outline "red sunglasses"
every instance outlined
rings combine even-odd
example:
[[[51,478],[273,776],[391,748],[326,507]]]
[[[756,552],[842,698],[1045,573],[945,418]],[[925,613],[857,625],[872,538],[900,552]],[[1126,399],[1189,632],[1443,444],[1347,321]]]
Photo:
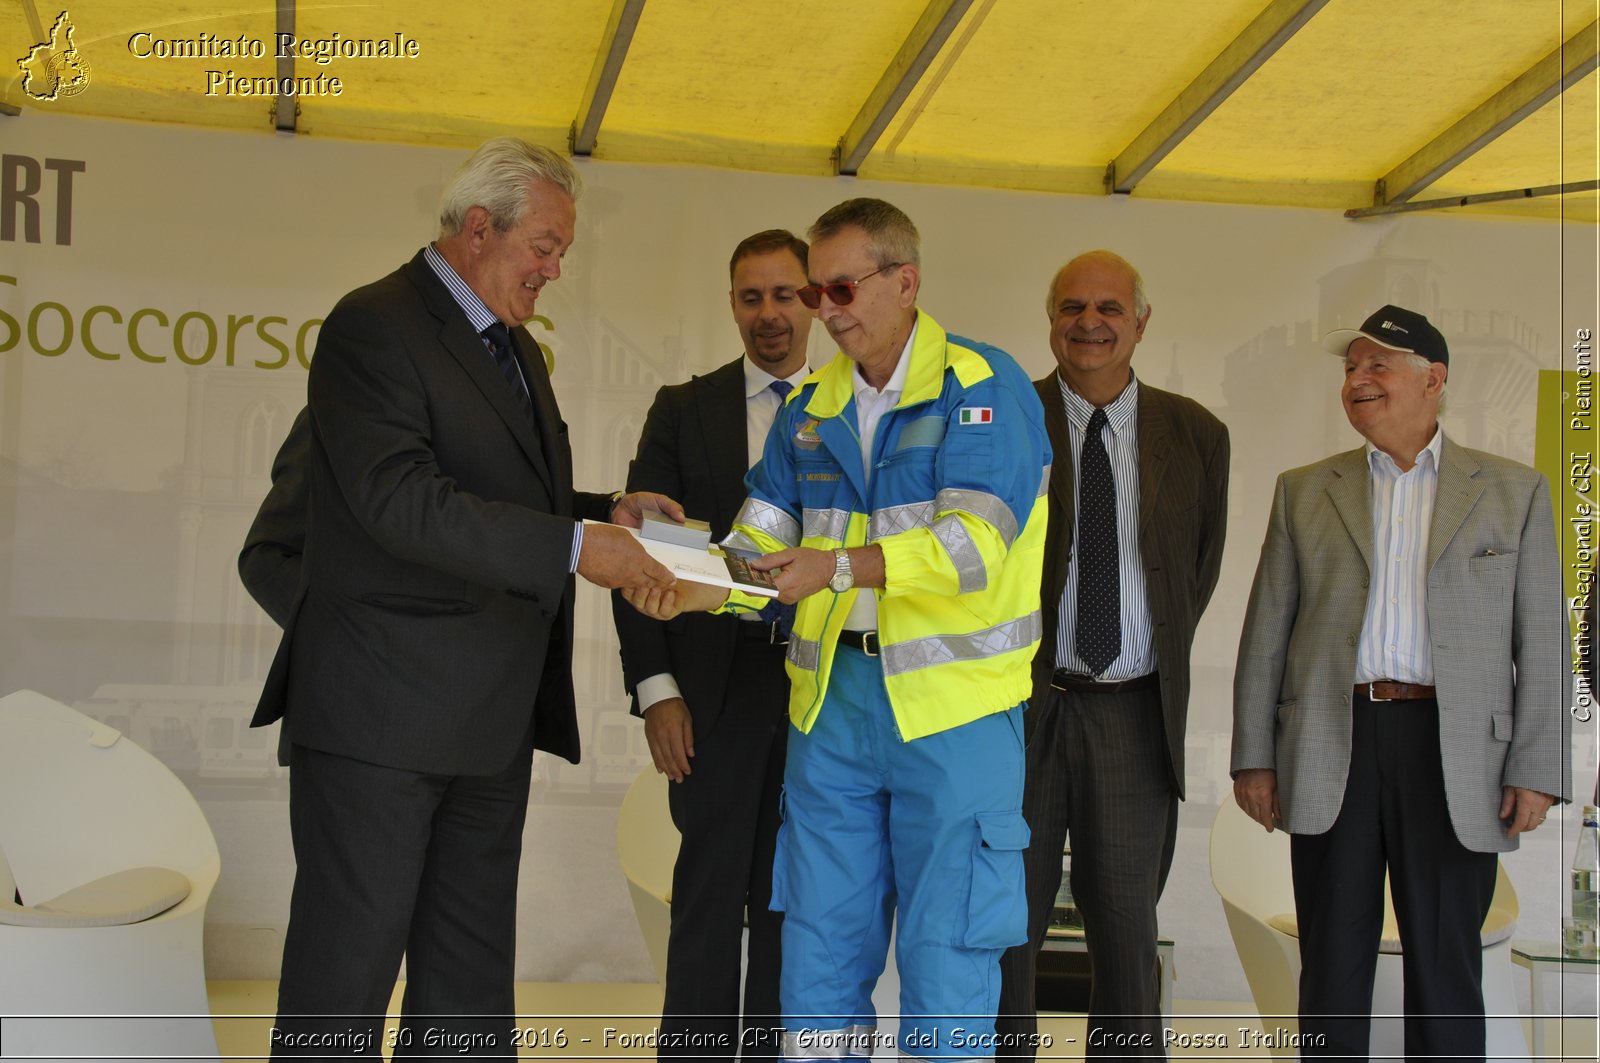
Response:
[[[846,306],[854,301],[856,288],[864,281],[887,270],[899,267],[905,263],[893,262],[882,266],[872,272],[852,281],[842,281],[821,285],[808,285],[797,289],[795,293],[805,307],[814,310],[819,308],[824,294],[837,306]]]

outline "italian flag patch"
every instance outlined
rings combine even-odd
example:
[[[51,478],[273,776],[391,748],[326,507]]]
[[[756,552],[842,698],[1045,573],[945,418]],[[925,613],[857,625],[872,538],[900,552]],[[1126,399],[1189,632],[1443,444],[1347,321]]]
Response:
[[[959,423],[963,425],[978,424],[987,424],[992,422],[993,416],[992,407],[964,407],[959,410]]]

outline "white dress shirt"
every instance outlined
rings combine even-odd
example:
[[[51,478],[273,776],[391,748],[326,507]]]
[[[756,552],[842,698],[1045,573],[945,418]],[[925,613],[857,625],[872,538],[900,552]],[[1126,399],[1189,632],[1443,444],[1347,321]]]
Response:
[[[915,323],[894,370],[882,390],[874,389],[862,376],[859,365],[855,366],[852,374],[864,477],[869,486],[872,478],[872,458],[875,434],[883,416],[897,404],[903,393],[910,357],[917,329]],[[844,622],[845,630],[870,631],[877,628],[876,591],[871,588],[861,588]]]

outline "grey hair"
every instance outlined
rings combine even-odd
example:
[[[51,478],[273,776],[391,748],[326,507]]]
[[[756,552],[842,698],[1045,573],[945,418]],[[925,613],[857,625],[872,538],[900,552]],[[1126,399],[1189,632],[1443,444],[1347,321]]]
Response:
[[[487,210],[495,230],[507,232],[520,222],[528,207],[528,191],[532,182],[542,180],[555,185],[576,201],[582,190],[581,178],[569,161],[550,149],[514,137],[505,136],[488,139],[456,171],[441,197],[439,218],[441,239],[462,232],[468,211],[476,205]]]
[[[1403,360],[1423,374],[1428,373],[1433,362],[1421,355],[1414,352],[1397,352],[1402,354]],[[1446,367],[1446,381],[1441,383],[1439,394],[1438,415],[1442,417],[1446,407],[1446,394],[1448,367]]]
[[[808,230],[807,235],[812,243],[831,237],[848,227],[859,228],[867,234],[873,257],[880,268],[896,263],[920,266],[920,236],[913,222],[902,210],[883,200],[872,198],[855,198],[843,202],[826,211]]]
[[[1119,265],[1129,273],[1132,281],[1136,317],[1143,317],[1150,306],[1143,278],[1139,271],[1118,254],[1104,249],[1096,249],[1079,254],[1059,268],[1053,276],[1046,293],[1047,316],[1053,319],[1056,313],[1055,296],[1056,288],[1062,275],[1074,265],[1083,260],[1091,257],[1108,259]]]

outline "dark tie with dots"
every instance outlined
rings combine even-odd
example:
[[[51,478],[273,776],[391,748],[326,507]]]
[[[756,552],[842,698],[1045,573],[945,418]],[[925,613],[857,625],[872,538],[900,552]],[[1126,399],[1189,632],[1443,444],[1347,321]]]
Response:
[[[1120,613],[1120,576],[1118,550],[1115,483],[1101,432],[1108,424],[1104,410],[1097,407],[1089,421],[1081,451],[1078,487],[1078,541],[1075,652],[1095,676],[1102,674],[1121,653]]]
[[[530,425],[535,424],[531,399],[514,356],[511,338],[507,326],[497,321],[485,328],[481,334],[496,364],[511,390],[516,402]]]
[[[780,638],[785,641],[791,636],[795,611],[795,606],[781,603],[774,599],[762,608],[758,614],[763,621],[778,624]],[[793,389],[794,385],[786,380],[774,380],[767,388],[779,396],[781,413],[782,402]]]

